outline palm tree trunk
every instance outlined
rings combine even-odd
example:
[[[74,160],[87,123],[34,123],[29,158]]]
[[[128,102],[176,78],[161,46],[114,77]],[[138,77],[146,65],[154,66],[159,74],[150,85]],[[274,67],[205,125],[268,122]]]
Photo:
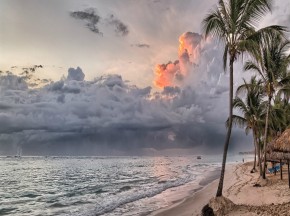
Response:
[[[234,56],[231,56],[230,59],[230,82],[229,101],[229,118],[228,116],[229,122],[228,129],[226,138],[224,146],[223,157],[222,164],[221,173],[219,181],[218,189],[217,190],[216,197],[218,197],[222,196],[223,184],[224,182],[225,168],[229,143],[231,135],[232,125],[233,104],[233,70]]]
[[[267,112],[266,115],[265,131],[264,138],[264,164],[263,168],[264,166],[263,171],[263,179],[266,179],[266,147],[267,143],[268,127],[269,114],[269,110],[271,103],[271,96],[268,96]]]
[[[260,143],[257,137],[257,134],[256,137],[255,141],[257,146],[258,157],[259,169],[259,173],[261,177],[263,172],[262,169],[262,165],[261,161],[262,163],[261,156],[261,148]]]
[[[259,149],[258,148],[256,136],[255,130],[253,127],[253,135],[255,150],[255,156],[253,170],[254,171],[256,170],[257,156],[257,152],[258,154],[258,162],[259,160]]]
[[[257,146],[255,136],[254,129],[253,131],[253,138],[255,151],[254,158],[254,162],[252,171],[256,171],[256,165],[257,159],[256,161],[257,153]]]

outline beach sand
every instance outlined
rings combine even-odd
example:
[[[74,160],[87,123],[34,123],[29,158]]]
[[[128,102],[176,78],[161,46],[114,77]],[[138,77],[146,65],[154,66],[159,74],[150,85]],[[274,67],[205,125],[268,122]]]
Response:
[[[284,165],[283,172],[283,180],[280,180],[280,173],[267,175],[267,180],[262,187],[254,187],[253,185],[258,182],[259,173],[250,173],[253,165],[252,161],[247,163],[234,165],[228,165],[226,168],[226,173],[225,177],[223,195],[235,203],[235,207],[226,215],[231,216],[250,215],[248,216],[261,215],[290,215],[290,191],[288,183],[287,165]],[[199,191],[195,193],[190,197],[179,203],[172,205],[166,209],[162,209],[152,214],[153,216],[192,216],[199,215],[203,206],[208,203],[211,198],[215,196],[218,183],[218,179],[212,182]]]

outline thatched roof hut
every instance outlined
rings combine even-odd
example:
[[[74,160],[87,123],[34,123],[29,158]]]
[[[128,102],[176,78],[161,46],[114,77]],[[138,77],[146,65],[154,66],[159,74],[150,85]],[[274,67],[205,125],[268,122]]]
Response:
[[[281,136],[269,143],[267,150],[267,155],[269,160],[290,160],[290,129],[286,129],[281,135]]]
[[[274,143],[273,141],[273,150],[279,152],[290,153],[290,129],[288,129],[284,131],[279,138],[276,139]]]
[[[267,152],[266,159],[269,161],[280,161],[280,165],[281,169],[280,168],[281,180],[282,178],[282,161],[288,164],[288,179],[289,189],[290,187],[290,170],[289,166],[290,162],[290,129],[287,129],[277,138],[270,143],[269,144],[267,147]]]

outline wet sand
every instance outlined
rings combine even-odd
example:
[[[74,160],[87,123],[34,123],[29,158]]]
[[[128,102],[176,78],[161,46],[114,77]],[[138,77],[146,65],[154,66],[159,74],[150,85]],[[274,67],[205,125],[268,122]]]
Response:
[[[250,173],[253,165],[251,161],[247,163],[227,166],[225,178],[223,195],[227,198],[234,202],[235,205],[233,209],[225,215],[232,216],[238,216],[247,215],[251,216],[258,215],[290,215],[290,190],[288,184],[288,177],[286,164],[283,169],[283,180],[280,180],[280,173],[267,175],[267,179],[261,187],[254,187],[254,184],[258,183],[259,175],[258,173]],[[202,207],[209,202],[210,199],[215,196],[218,183],[218,178],[207,185],[212,179],[209,178],[201,182],[201,186],[206,185],[203,189],[193,194],[188,198],[165,209],[162,209],[151,214],[157,216],[191,216],[200,215]]]
[[[159,210],[155,212],[153,212],[152,216],[174,216],[199,215],[200,211],[204,205],[208,203],[209,199],[215,195],[216,189],[218,183],[218,179],[220,174],[220,169],[218,169],[210,173],[203,179],[199,183],[201,187],[200,187],[198,191],[193,191],[192,195],[180,202],[172,205],[167,208]],[[233,165],[228,167],[233,168]]]

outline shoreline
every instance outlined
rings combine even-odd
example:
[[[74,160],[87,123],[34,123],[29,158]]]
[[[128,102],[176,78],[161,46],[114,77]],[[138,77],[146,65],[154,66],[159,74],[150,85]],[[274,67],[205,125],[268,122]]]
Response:
[[[286,165],[283,168],[284,175],[282,181],[279,174],[276,175],[272,174],[267,174],[267,181],[260,181],[258,172],[254,173],[250,173],[253,166],[253,162],[247,162],[245,163],[231,164],[227,165],[225,174],[223,196],[231,200],[234,204],[233,208],[230,211],[222,215],[233,216],[241,216],[246,215],[251,216],[266,215],[264,216],[279,215],[290,215],[290,189],[288,186],[288,178]],[[201,210],[204,205],[208,204],[209,200],[215,196],[218,184],[218,179],[215,179],[200,190],[194,193],[180,202],[167,207],[167,208],[160,209],[149,215],[154,216],[194,216],[201,215]],[[261,183],[261,187],[253,187],[257,182]]]
[[[179,201],[174,203],[171,205],[152,212],[149,216],[174,216],[199,215],[200,211],[204,205],[206,205],[211,197],[214,196],[218,182],[220,174],[221,168],[216,168],[216,169],[208,173],[199,183],[200,187],[192,191],[190,195]],[[227,165],[230,167],[236,166],[234,165]]]
[[[177,216],[175,215],[184,216],[190,215],[192,216],[199,215],[201,210],[205,204],[206,205],[209,202],[210,198],[215,194],[213,190],[214,189],[215,189],[218,183],[218,180],[214,180],[214,181],[210,183],[206,186],[200,190],[196,192],[190,196],[186,198],[181,202],[174,204],[163,209],[158,210],[155,212],[153,212],[152,216]]]

